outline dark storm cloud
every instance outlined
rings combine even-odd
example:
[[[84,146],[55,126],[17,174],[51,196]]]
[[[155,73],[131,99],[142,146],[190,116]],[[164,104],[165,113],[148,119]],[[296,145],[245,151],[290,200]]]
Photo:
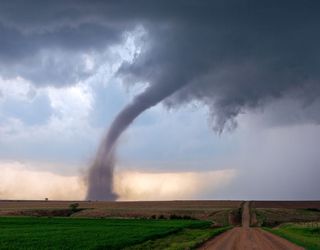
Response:
[[[20,1],[2,1],[0,8],[0,28],[1,32],[0,47],[1,75],[21,74],[37,83],[66,84],[88,75],[78,64],[78,57],[72,53],[94,50],[100,51],[113,44],[120,42],[123,32],[132,29],[135,25],[142,24],[148,32],[147,48],[141,56],[132,64],[123,67],[122,72],[131,75],[131,79],[148,81],[152,85],[177,85],[177,89],[184,85],[191,86],[176,94],[167,104],[174,105],[194,99],[200,100],[211,107],[212,113],[218,114],[223,113],[216,120],[222,126],[228,118],[235,115],[244,108],[258,105],[272,97],[280,97],[286,92],[301,88],[309,88],[313,92],[312,84],[317,85],[319,58],[319,34],[318,30],[319,20],[318,14],[319,4],[315,1],[302,2],[298,1],[225,1],[144,1],[36,1],[30,2]],[[74,56],[74,64],[68,62],[64,64],[62,60],[43,62],[41,51],[51,51],[55,49],[63,50]],[[174,84],[165,78],[182,78]]]
[[[314,100],[318,98],[320,93],[318,68],[320,59],[319,48],[320,37],[317,28],[320,22],[317,12],[320,6],[291,3],[274,5],[270,2],[264,4],[252,2],[247,4],[238,4],[227,6],[211,6],[212,13],[204,8],[203,16],[195,10],[195,16],[185,20],[180,15],[177,20],[166,25],[154,27],[147,26],[150,44],[150,48],[143,53],[134,63],[123,68],[123,72],[132,76],[132,81],[144,79],[159,88],[159,85],[174,84],[177,90],[173,96],[165,102],[170,106],[176,106],[191,101],[197,100],[209,107],[215,130],[222,131],[225,125],[233,127],[235,123],[234,119],[239,113],[262,105],[274,99],[296,94],[296,100],[304,104],[312,104]],[[173,83],[166,78],[179,79]]]
[[[89,75],[87,71],[83,60],[80,56],[93,51],[100,51],[107,48],[109,44],[112,44],[120,41],[121,33],[117,30],[96,24],[84,24],[74,27],[65,26],[56,28],[55,30],[44,31],[40,33],[32,32],[26,32],[10,27],[6,27],[0,24],[0,31],[2,35],[0,39],[0,72],[3,77],[14,77],[19,75],[34,82],[35,84],[44,85],[52,84],[56,86],[73,83]]]

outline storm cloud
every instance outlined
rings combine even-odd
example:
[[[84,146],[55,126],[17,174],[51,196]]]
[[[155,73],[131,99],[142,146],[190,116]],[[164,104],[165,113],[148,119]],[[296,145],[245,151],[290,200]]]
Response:
[[[144,81],[157,90],[168,88],[179,90],[165,102],[170,108],[195,100],[209,106],[214,128],[221,132],[225,126],[233,127],[235,123],[234,118],[240,113],[288,95],[295,95],[295,99],[301,101],[302,107],[310,105],[318,98],[320,92],[318,67],[319,63],[319,48],[320,36],[318,30],[319,19],[318,14],[319,4],[313,0],[303,3],[299,1],[259,1],[201,1],[160,1],[93,1],[34,1],[27,3],[20,1],[1,2],[1,15],[0,62],[2,75],[9,77],[20,75],[39,85],[51,84],[55,86],[75,83],[91,74],[78,57],[82,54],[94,51],[98,52],[120,42],[125,32],[132,30],[140,24],[146,32],[142,51],[133,62],[121,65],[119,73],[125,80],[125,84],[133,84]],[[67,53],[68,57],[59,57],[59,54]]]
[[[1,2],[0,7],[0,73],[2,77],[9,78],[20,76],[30,81],[37,87],[48,86],[60,87],[77,83],[93,74],[94,70],[86,64],[85,56],[91,53],[100,54],[123,41],[127,32],[133,31],[138,27],[142,27],[144,34],[137,44],[141,49],[134,57],[132,61],[123,61],[116,74],[128,86],[143,82],[147,88],[132,100],[119,114],[112,125],[103,148],[107,147],[108,151],[99,150],[98,155],[105,154],[111,157],[110,170],[106,175],[111,177],[113,166],[113,145],[124,130],[145,110],[163,101],[168,108],[176,108],[192,102],[208,107],[210,124],[217,133],[237,127],[237,116],[242,113],[260,110],[266,105],[283,99],[285,108],[279,111],[278,115],[272,116],[272,122],[294,124],[298,122],[320,123],[320,113],[314,111],[319,109],[320,86],[319,81],[320,50],[319,17],[320,4],[315,1],[304,2],[300,1],[190,1],[39,1],[25,2],[19,1]],[[292,119],[294,112],[303,113],[298,119]],[[295,109],[290,108],[293,100]]]

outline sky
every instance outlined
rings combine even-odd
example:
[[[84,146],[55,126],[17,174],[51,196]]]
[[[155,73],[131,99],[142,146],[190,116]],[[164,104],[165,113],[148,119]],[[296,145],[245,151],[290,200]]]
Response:
[[[320,143],[320,78],[318,68],[320,64],[319,5],[316,1],[240,1],[110,1],[13,1],[0,2],[0,199],[85,199],[88,169],[102,140],[116,115],[129,104],[143,96],[148,104],[146,110],[140,114],[121,136],[117,144],[114,188],[119,200],[215,199],[320,199],[320,165],[319,147]]]

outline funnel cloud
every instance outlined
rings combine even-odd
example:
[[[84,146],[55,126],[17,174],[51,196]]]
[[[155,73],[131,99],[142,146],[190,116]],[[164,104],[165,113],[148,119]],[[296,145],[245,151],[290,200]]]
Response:
[[[182,86],[171,84],[173,85],[156,85],[148,87],[144,92],[134,98],[134,100],[121,111],[116,117],[112,123],[110,128],[107,133],[107,135],[102,142],[97,153],[94,163],[89,170],[88,181],[88,188],[87,199],[92,200],[113,200],[117,196],[112,192],[113,184],[114,156],[114,152],[117,140],[120,136],[133,121],[138,116],[147,109],[155,105],[174,92]]]

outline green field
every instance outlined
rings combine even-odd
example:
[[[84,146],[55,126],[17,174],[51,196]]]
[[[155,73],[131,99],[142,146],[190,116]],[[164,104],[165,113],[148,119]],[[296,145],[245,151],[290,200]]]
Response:
[[[300,224],[288,223],[276,228],[271,229],[269,228],[265,228],[266,230],[278,235],[289,240],[290,241],[296,244],[304,247],[309,250],[319,250],[320,248],[320,231],[319,222],[317,226],[315,226],[311,223],[306,223]]]
[[[141,244],[136,245],[132,247],[126,248],[126,250],[139,250],[143,249],[162,250],[164,249],[169,250],[178,250],[193,249],[198,246],[202,243],[215,236],[222,233],[231,228],[232,227],[223,227],[219,228],[211,229],[213,228],[191,229],[184,229],[174,234],[169,235],[165,237],[153,240],[149,240]]]
[[[184,232],[194,237],[188,238],[192,240],[191,245],[195,245],[213,235],[215,230],[211,228],[209,230],[210,222],[193,220],[160,220],[126,219],[91,219],[69,218],[46,218],[24,217],[0,217],[0,248],[3,249],[98,249],[120,249],[150,241],[146,244],[151,244],[153,240],[170,237],[176,236],[179,241],[185,237]],[[182,249],[177,245],[170,249]]]

